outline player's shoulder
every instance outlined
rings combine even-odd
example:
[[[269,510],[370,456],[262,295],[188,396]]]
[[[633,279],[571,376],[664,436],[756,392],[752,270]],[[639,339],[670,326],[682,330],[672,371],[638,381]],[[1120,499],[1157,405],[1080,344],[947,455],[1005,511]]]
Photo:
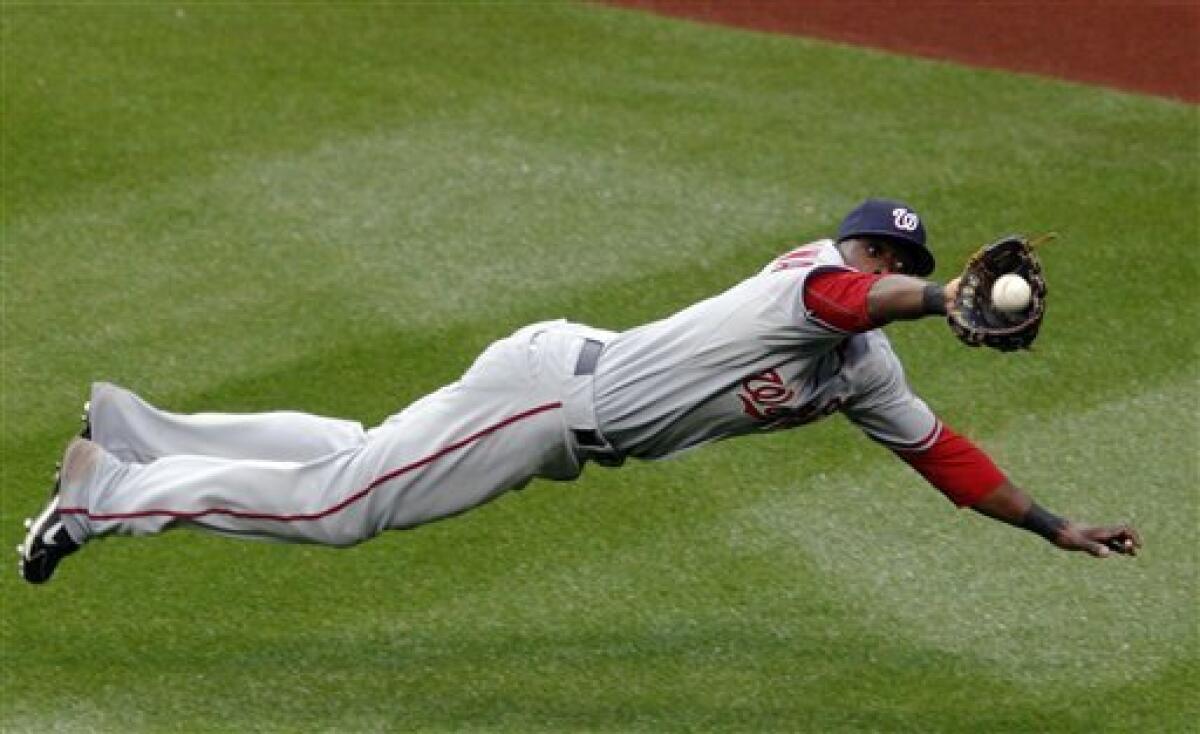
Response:
[[[821,239],[791,249],[777,256],[760,271],[760,275],[783,273],[803,274],[824,267],[832,267],[845,268],[844,262],[832,239]]]

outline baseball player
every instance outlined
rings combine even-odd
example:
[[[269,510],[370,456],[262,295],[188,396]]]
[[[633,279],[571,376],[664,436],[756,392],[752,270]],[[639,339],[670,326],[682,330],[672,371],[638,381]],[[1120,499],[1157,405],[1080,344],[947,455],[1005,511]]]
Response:
[[[183,415],[162,411],[121,387],[99,382],[92,387],[83,434],[68,445],[48,504],[33,521],[19,550],[21,575],[31,584],[48,581],[60,561],[94,539],[111,535],[148,535],[183,525],[237,537],[351,546],[387,530],[409,528],[464,512],[535,479],[576,479],[588,461],[616,467],[628,459],[660,459],[722,438],[799,427],[838,411],[926,478],[953,503],[1037,534],[1064,550],[1135,555],[1142,542],[1130,526],[1097,527],[1068,521],[1040,507],[970,441],[950,428],[912,391],[881,327],[894,321],[945,314],[954,302],[958,279],[944,286],[922,279],[935,269],[923,223],[915,210],[898,201],[869,199],[845,216],[835,236],[783,253],[756,274],[721,293],[659,321],[618,333],[561,320],[536,323],[490,345],[459,380],[417,401],[369,431],[354,422],[297,413]]]

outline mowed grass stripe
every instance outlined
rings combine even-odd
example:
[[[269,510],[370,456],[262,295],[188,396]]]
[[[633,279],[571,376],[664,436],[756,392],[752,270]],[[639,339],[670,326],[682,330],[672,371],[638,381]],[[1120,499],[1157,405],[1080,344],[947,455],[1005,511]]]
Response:
[[[538,485],[465,517],[344,551],[249,544],[192,534],[98,543],[64,566],[62,581],[34,591],[2,577],[5,730],[354,731],[962,731],[1179,729],[1196,716],[1195,589],[1193,462],[1196,324],[1188,318],[1195,276],[1196,108],[1126,95],[589,7],[503,6],[6,9],[4,455],[0,517],[15,544],[18,518],[38,503],[89,379],[115,379],[176,410],[301,408],[373,422],[459,374],[486,343],[529,320],[562,316],[620,329],[661,315],[736,282],[790,242],[827,234],[843,211],[869,192],[907,196],[927,215],[946,277],[976,244],[1007,229],[1058,229],[1064,238],[1045,252],[1054,300],[1038,352],[1011,357],[961,349],[935,321],[891,330],[917,389],[1055,507],[1095,519],[1132,513],[1150,534],[1146,558],[1127,564],[1058,557],[1035,540],[954,511],[891,458],[839,421],[785,435],[721,445],[675,462],[590,472],[578,486]],[[1126,442],[1116,429],[1136,410],[1126,463],[1104,450]],[[1091,674],[1105,651],[1132,662]]]

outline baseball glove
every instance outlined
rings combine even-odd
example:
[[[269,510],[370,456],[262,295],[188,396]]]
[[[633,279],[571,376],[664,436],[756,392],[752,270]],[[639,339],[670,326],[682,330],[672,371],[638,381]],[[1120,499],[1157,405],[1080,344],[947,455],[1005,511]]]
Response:
[[[960,340],[970,346],[987,346],[1004,352],[1031,348],[1045,314],[1047,288],[1041,263],[1033,248],[1053,238],[1051,233],[1031,240],[1015,235],[1007,236],[978,250],[968,261],[960,278],[958,291],[947,317],[951,329]],[[997,279],[1006,274],[1017,274],[1030,284],[1031,296],[1028,306],[1015,312],[998,309],[992,302],[992,288]]]

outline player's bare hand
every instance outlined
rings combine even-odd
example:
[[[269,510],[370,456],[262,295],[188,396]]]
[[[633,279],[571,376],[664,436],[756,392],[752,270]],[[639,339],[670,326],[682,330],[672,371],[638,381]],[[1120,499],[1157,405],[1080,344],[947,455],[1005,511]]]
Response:
[[[958,294],[961,278],[957,277],[946,283],[943,289],[944,294],[945,306],[948,314],[953,308]]]
[[[1063,549],[1083,551],[1095,557],[1107,557],[1113,553],[1135,556],[1142,545],[1141,537],[1133,527],[1125,524],[1116,526],[1098,527],[1070,523],[1063,527],[1054,544]]]

